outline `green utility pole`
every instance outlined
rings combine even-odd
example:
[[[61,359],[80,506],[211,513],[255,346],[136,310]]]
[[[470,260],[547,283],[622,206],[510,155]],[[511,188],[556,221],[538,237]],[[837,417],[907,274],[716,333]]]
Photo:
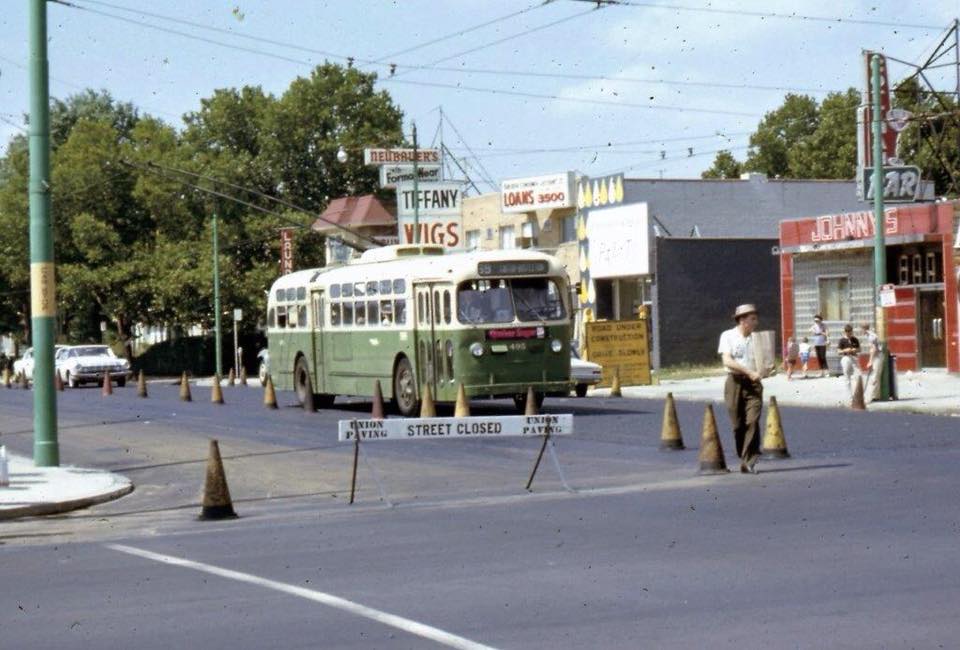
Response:
[[[885,240],[883,163],[884,159],[882,133],[880,56],[874,54],[871,59],[873,131],[873,179],[875,232],[874,251],[874,295],[876,319],[876,333],[881,345],[882,368],[880,398],[886,400],[890,398],[890,382],[889,353],[887,345],[887,332],[884,309],[880,304],[880,287],[887,282]]]
[[[220,284],[219,271],[218,228],[218,220],[216,212],[214,212],[212,225],[213,253],[214,299],[215,317],[215,358],[216,372],[218,376],[222,377],[222,341],[221,318]]]
[[[420,244],[419,218],[419,198],[418,191],[419,177],[418,154],[418,150],[417,129],[414,121],[412,124],[413,150],[413,182],[414,204],[414,244]]]
[[[56,309],[53,233],[50,212],[49,89],[47,50],[47,31],[46,0],[29,0],[30,91],[29,158],[29,217],[31,280],[31,336],[35,361],[34,372],[34,464],[39,467],[54,467],[59,465],[56,394],[54,388],[54,336]]]

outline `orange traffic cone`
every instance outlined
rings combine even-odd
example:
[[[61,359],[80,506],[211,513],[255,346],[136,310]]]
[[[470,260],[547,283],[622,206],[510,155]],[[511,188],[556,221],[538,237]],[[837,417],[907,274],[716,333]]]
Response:
[[[25,372],[21,372],[19,375],[19,384],[22,390],[28,390],[30,386],[28,378],[26,376]]]
[[[54,384],[55,390],[63,392],[64,388],[63,382],[59,372],[55,370],[54,373]]]
[[[463,384],[461,383],[458,388],[457,398],[455,408],[454,417],[470,417],[470,408]]]
[[[198,519],[205,520],[213,520],[238,517],[233,508],[217,440],[211,440],[210,443],[202,503],[202,509]]]
[[[192,397],[188,378],[186,370],[182,374],[180,385],[180,391],[179,396],[181,401],[184,401],[188,402],[192,401]]]
[[[661,432],[661,439],[660,450],[684,450],[685,448],[682,438],[675,407],[674,399],[672,393],[667,393],[664,409],[663,420]]]
[[[705,409],[703,421],[699,458],[699,474],[722,474],[728,472],[722,447],[718,434],[712,405],[708,404]]]
[[[211,402],[215,404],[224,404],[224,400],[220,383],[221,379],[219,374],[215,374],[211,390]]]
[[[235,371],[233,367],[229,369],[227,385],[230,386],[234,386],[236,382],[236,378]]]
[[[103,381],[102,386],[102,396],[109,396],[113,394],[112,381],[110,376],[109,371],[104,371]]]
[[[536,400],[536,396],[533,388],[531,385],[528,389],[525,402],[525,407],[524,416],[534,416],[539,415]]]
[[[619,367],[615,367],[610,392],[610,397],[622,397],[620,374]]]
[[[144,371],[141,369],[138,374],[138,386],[137,395],[142,398],[148,397],[147,388],[146,384]]]
[[[851,402],[851,408],[854,410],[865,410],[866,406],[864,400],[864,390],[862,380],[860,375],[858,372],[856,379],[856,383]]]
[[[276,396],[271,376],[268,373],[264,390],[264,398],[263,402],[265,407],[271,409],[276,409],[278,408]]]
[[[781,459],[790,457],[786,444],[777,401],[775,396],[771,396],[766,421],[765,434],[763,438],[761,451],[764,459]]]
[[[373,400],[371,412],[371,419],[384,419],[384,402],[382,392],[381,384],[379,380],[375,381]]]
[[[244,366],[241,366],[240,371],[240,385],[245,386],[247,385],[247,374]]]
[[[436,417],[436,409],[430,386],[429,384],[424,384],[423,389],[423,395],[420,412],[420,418],[432,418]]]
[[[2,379],[4,386],[8,389],[12,387],[12,381],[10,368],[4,367],[3,372]]]

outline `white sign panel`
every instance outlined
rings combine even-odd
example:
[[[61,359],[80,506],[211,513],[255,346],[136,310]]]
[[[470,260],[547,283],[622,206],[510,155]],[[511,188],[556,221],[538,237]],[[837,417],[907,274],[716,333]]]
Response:
[[[491,438],[541,436],[549,431],[550,435],[571,435],[573,431],[573,414],[550,414],[552,415],[442,418],[339,420],[339,441],[352,441],[358,438],[362,441],[375,440],[413,440],[473,438],[482,437]]]
[[[894,285],[885,284],[880,287],[880,303],[882,307],[892,307],[896,306],[896,295]]]
[[[402,166],[380,166],[380,186],[383,188],[392,188],[402,183],[412,182],[413,178],[413,165],[404,165]],[[419,165],[418,170],[419,182],[436,182],[441,181],[441,167],[438,165]]]
[[[437,217],[421,215],[419,219],[419,242],[415,242],[415,229],[414,219],[412,215],[398,217],[398,235],[400,244],[435,244],[444,246],[450,249],[462,249],[465,244],[463,234],[462,216],[451,217]]]
[[[572,207],[574,203],[574,172],[564,173],[516,179],[506,180],[501,183],[501,211],[505,213],[525,212],[533,210]]]
[[[398,217],[414,216],[414,206],[418,202],[420,216],[460,216],[462,207],[462,183],[456,182],[440,182],[436,183],[419,183],[415,194],[412,183],[405,183],[397,186],[397,199]]]
[[[589,242],[588,256],[590,273],[592,279],[643,275],[650,274],[649,261],[648,211],[647,203],[637,203],[602,209],[590,211],[587,227]]]
[[[414,150],[410,148],[372,148],[364,150],[364,164],[369,165],[383,165],[412,164],[414,160]],[[416,157],[418,163],[441,165],[441,153],[439,149],[418,149]]]

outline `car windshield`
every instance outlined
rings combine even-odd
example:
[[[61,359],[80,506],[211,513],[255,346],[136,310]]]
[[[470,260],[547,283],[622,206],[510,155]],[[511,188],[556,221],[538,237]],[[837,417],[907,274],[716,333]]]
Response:
[[[112,352],[108,346],[89,346],[83,347],[75,348],[75,356],[107,356],[112,357],[116,356]]]
[[[463,282],[458,286],[457,299],[457,311],[459,322],[469,324],[508,323],[515,321],[533,321],[556,320],[564,317],[565,313],[559,287],[553,279],[541,278],[492,279],[472,280]]]

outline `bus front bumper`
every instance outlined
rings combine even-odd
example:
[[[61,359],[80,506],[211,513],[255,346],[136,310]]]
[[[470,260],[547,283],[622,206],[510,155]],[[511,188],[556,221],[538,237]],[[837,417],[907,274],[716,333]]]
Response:
[[[562,380],[560,381],[541,381],[525,383],[499,383],[465,384],[464,388],[468,397],[487,397],[491,398],[512,397],[518,395],[524,395],[532,385],[534,392],[543,393],[549,396],[567,396],[574,386],[570,380]]]

